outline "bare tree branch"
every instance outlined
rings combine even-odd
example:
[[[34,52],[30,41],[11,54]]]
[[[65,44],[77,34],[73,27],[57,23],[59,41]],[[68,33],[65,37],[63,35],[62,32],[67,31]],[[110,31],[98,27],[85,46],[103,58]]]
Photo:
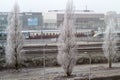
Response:
[[[21,59],[21,53],[20,52],[22,48],[23,42],[22,30],[21,27],[19,15],[20,11],[19,13],[19,7],[17,3],[16,5],[15,3],[14,8],[10,14],[9,13],[8,20],[7,34],[7,38],[6,53],[6,61],[7,65],[12,66],[10,67],[15,67],[17,70],[19,63],[20,65]]]
[[[64,70],[68,77],[69,76],[70,76],[72,72],[73,68],[76,63],[77,57],[77,52],[76,48],[77,50],[76,46],[77,48],[76,43],[75,31],[74,20],[74,10],[73,1],[71,0],[69,0],[66,7],[66,11],[64,17],[64,22],[62,26],[61,27],[61,33],[59,37],[58,42],[59,43],[58,48],[59,52],[57,57],[58,63],[62,66]]]

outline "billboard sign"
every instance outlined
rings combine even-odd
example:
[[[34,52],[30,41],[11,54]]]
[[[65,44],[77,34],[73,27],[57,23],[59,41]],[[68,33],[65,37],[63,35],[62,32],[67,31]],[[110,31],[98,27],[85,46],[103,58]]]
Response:
[[[28,18],[28,26],[37,26],[38,24],[38,18]]]

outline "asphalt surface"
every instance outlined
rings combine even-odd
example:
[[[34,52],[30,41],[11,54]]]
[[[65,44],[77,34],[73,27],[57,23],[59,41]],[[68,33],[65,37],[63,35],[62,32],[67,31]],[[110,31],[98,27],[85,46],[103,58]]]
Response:
[[[44,80],[43,78],[45,75],[46,80],[53,80],[56,76],[65,75],[64,70],[63,71],[62,67],[53,67],[51,68],[28,68],[20,69],[19,72],[17,72],[14,70],[5,70],[0,72],[0,80]],[[94,77],[104,77],[113,76],[120,75],[120,63],[114,63],[113,66],[113,68],[109,69],[108,66],[108,64],[102,64],[86,65],[81,65],[75,66],[73,70],[73,74],[76,74],[77,76],[77,78],[82,76],[82,78],[84,74],[85,75],[91,78]],[[71,80],[75,80],[73,79],[68,79]],[[44,72],[45,70],[45,74]]]

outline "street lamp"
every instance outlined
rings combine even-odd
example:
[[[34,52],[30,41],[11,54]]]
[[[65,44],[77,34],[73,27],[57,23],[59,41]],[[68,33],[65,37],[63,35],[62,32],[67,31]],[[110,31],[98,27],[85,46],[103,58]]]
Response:
[[[45,66],[46,68],[45,64],[46,66],[45,55],[45,51],[47,47],[47,44],[44,45],[43,54],[43,62],[44,74],[44,80],[46,80],[45,77]]]
[[[43,32],[41,27],[41,38],[40,43],[43,47],[42,46],[43,52],[42,50],[43,54],[43,72],[44,70],[43,75],[43,79],[46,80],[45,77],[45,52],[47,44],[43,45],[42,44],[41,42],[43,42]]]
[[[89,78],[88,76],[89,80],[91,80],[91,54],[87,52],[83,52],[86,54],[88,54],[89,58],[89,76],[88,74]]]

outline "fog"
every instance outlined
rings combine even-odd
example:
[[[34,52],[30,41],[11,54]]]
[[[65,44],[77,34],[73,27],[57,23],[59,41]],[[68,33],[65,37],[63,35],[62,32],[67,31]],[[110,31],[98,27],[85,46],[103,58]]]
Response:
[[[0,11],[2,12],[6,12],[11,11],[12,8],[14,3],[17,2],[18,2],[19,6],[20,4],[21,11],[28,12],[28,11],[37,12],[47,12],[49,10],[54,10],[58,9],[56,10],[61,10],[65,9],[66,1],[68,0],[0,0]],[[85,6],[87,6],[87,9],[94,10],[95,12],[99,12],[106,13],[108,11],[118,11],[116,12],[120,13],[120,8],[119,10],[120,4],[119,6],[120,0],[74,0],[74,2],[76,9],[80,9],[81,10],[85,9]]]

